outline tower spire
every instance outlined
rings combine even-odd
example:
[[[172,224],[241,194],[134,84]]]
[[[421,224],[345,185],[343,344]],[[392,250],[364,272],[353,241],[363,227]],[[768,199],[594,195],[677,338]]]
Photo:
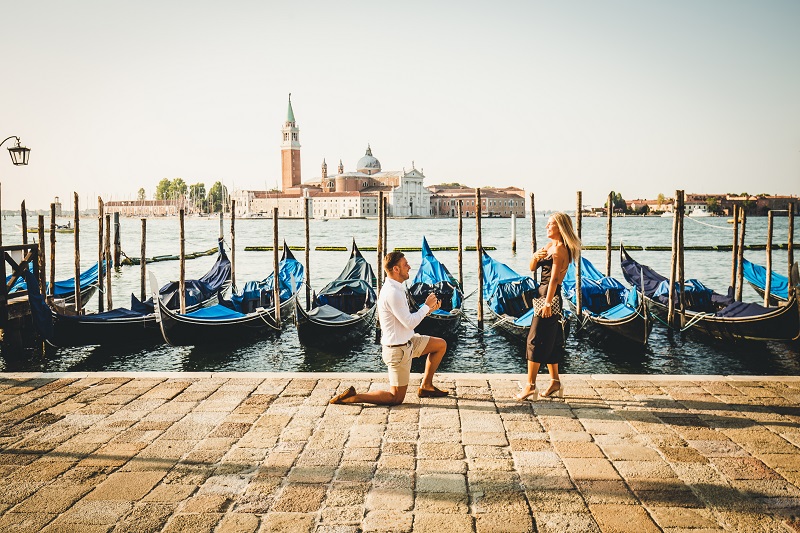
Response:
[[[287,117],[282,129],[282,142],[281,146],[282,160],[282,188],[285,192],[288,188],[299,186],[301,182],[300,161],[300,156],[299,129],[296,123],[291,102],[291,92],[289,95]]]
[[[291,100],[291,93],[289,93],[288,104],[287,117],[286,122],[288,123],[289,122],[294,123],[295,119],[292,107]]]

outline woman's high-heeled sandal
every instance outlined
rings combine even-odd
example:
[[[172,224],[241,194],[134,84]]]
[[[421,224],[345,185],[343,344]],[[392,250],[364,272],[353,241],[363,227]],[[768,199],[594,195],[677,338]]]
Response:
[[[561,380],[551,380],[551,388],[554,383],[558,383],[558,387],[556,389],[550,390],[550,386],[545,393],[540,393],[539,396],[540,399],[551,399],[554,397],[558,397],[563,399],[564,392],[564,388],[560,381]]]
[[[515,394],[515,399],[519,401],[523,401],[528,400],[533,395],[535,400],[538,396],[538,392],[536,387],[536,383],[529,383],[528,386],[531,390],[527,393],[522,392],[516,395]]]

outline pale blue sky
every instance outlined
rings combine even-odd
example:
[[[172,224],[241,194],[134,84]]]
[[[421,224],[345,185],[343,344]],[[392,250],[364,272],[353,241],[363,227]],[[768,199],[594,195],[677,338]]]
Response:
[[[24,197],[29,207],[45,208],[55,195],[69,199],[74,189],[85,198],[128,199],[143,185],[150,198],[159,179],[180,177],[189,183],[223,181],[231,188],[272,188],[280,178],[280,132],[290,91],[301,132],[303,181],[318,177],[323,156],[333,171],[340,157],[351,171],[369,143],[385,169],[424,168],[428,185],[453,180],[474,186],[515,185],[537,194],[537,208],[574,208],[575,191],[582,188],[586,203],[600,205],[611,188],[629,199],[682,189],[692,192],[800,193],[800,1],[761,1],[375,2],[115,2],[68,1],[3,2],[0,34],[5,42],[0,93],[0,139],[16,134],[32,149],[29,167],[13,167],[6,154],[0,162],[3,208],[16,208]]]

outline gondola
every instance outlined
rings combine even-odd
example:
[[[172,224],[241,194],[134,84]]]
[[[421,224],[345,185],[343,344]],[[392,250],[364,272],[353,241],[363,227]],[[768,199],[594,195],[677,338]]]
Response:
[[[648,319],[646,306],[636,290],[627,288],[615,278],[603,276],[588,259],[581,257],[581,275],[582,313],[577,315],[576,290],[576,265],[570,261],[567,272],[562,283],[562,290],[565,300],[571,311],[581,318],[581,327],[586,329],[589,336],[600,342],[623,343],[638,345],[645,345],[652,328],[652,321]]]
[[[102,313],[72,316],[65,315],[51,310],[52,334],[45,338],[49,344],[57,347],[103,345],[150,345],[163,343],[163,339],[155,317],[155,308],[152,297],[143,303],[131,294],[131,309],[119,308]],[[230,261],[220,241],[219,254],[213,266],[204,276],[197,280],[185,280],[187,309],[196,310],[217,301],[217,294],[224,291],[230,285],[231,271]],[[159,300],[170,309],[179,308],[179,282],[170,282],[159,289]]]
[[[89,268],[81,273],[79,278],[80,288],[81,308],[83,308],[97,291],[98,287],[98,267],[99,263],[96,262]],[[69,305],[73,305],[75,301],[75,286],[74,277],[64,280],[54,282],[53,298],[63,300],[64,304]],[[27,285],[23,277],[20,277],[9,290],[9,293],[26,290]],[[49,295],[50,289],[50,285],[47,281],[46,288]],[[31,272],[33,268],[33,264],[29,262],[29,268]],[[7,276],[6,283],[8,284],[12,276]],[[107,270],[106,265],[104,265],[104,275]]]
[[[716,339],[728,341],[753,340],[795,340],[800,338],[800,312],[796,298],[792,297],[786,304],[777,308],[766,308],[758,304],[735,301],[730,288],[727,295],[721,295],[709,289],[696,279],[685,280],[684,290],[686,303],[685,327]],[[642,287],[650,310],[665,322],[668,311],[669,280],[649,267],[633,260],[622,245],[620,249],[623,274],[628,282],[637,288]]]
[[[415,329],[418,334],[439,337],[450,340],[457,338],[461,323],[463,298],[463,293],[457,282],[449,272],[445,265],[439,262],[433,254],[424,236],[422,246],[422,261],[411,286],[407,290],[411,312],[417,311],[431,292],[435,292],[441,301],[441,308],[427,315]]]
[[[351,255],[345,267],[338,277],[331,282],[312,298],[311,309],[307,311],[299,301],[295,300],[296,321],[299,339],[304,344],[332,349],[353,344],[365,338],[375,326],[376,300],[376,278],[371,267],[363,257],[354,240]]]
[[[762,266],[743,259],[743,277],[751,286],[763,299],[766,289],[766,268]],[[769,304],[775,306],[788,302],[788,277],[777,273],[773,271],[771,275],[770,297]]]
[[[235,342],[249,339],[263,333],[280,331],[280,326],[275,319],[274,292],[273,292],[275,276],[273,272],[267,279],[256,282],[248,282],[240,293],[235,295],[229,300],[223,300],[220,296],[217,304],[183,314],[170,310],[159,299],[155,314],[163,339],[169,344],[175,346],[193,346]],[[297,292],[303,281],[303,266],[295,258],[284,242],[283,256],[279,264],[278,277],[280,292],[280,306],[281,324],[292,315]]]
[[[516,344],[523,346],[527,345],[527,338],[535,312],[532,306],[532,300],[538,289],[538,284],[531,276],[522,276],[506,265],[493,259],[483,249],[482,254],[483,278],[483,298],[488,308],[490,319],[494,320],[492,326],[501,334]],[[569,321],[562,316],[562,347],[569,331]]]

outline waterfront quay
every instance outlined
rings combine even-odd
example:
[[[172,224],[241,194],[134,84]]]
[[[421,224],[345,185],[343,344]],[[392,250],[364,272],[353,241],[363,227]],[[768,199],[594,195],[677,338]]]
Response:
[[[565,375],[566,401],[516,402],[520,375],[443,374],[436,383],[455,392],[449,399],[418,399],[415,374],[404,404],[392,407],[328,404],[329,398],[353,384],[358,390],[387,387],[385,374],[216,373],[102,373],[0,374],[0,531],[91,532],[124,531],[307,532],[408,531],[429,532],[800,531],[800,377]]]

